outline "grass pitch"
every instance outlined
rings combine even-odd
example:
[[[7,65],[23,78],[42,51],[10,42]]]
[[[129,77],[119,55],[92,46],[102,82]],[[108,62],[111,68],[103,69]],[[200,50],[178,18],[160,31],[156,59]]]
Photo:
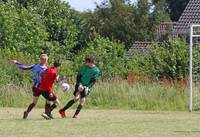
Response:
[[[40,115],[43,111],[43,109],[34,109],[30,114],[27,120],[22,120],[22,114],[25,109],[9,108],[0,108],[0,137],[200,137],[200,113],[198,112],[193,113],[185,112],[154,112],[144,111],[122,110],[88,110],[84,109],[81,113],[81,119],[78,120],[70,118],[75,110],[68,111],[68,118],[64,119],[61,119],[58,114],[58,110],[54,110],[54,116],[57,118],[52,120],[47,120],[43,119]]]

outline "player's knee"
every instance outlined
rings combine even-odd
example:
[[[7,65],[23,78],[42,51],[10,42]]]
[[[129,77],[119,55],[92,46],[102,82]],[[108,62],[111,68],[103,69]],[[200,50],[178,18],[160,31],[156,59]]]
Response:
[[[37,101],[34,101],[31,103],[36,104],[37,104]]]
[[[83,102],[79,103],[83,106],[85,103],[86,102]]]
[[[56,96],[53,101],[54,104],[59,105],[60,103],[60,101]]]
[[[76,95],[74,99],[75,103],[76,102],[80,99],[80,95]]]
[[[87,99],[83,98],[80,100],[80,104],[83,105],[85,104],[86,100]]]
[[[58,101],[57,99],[54,103],[57,105],[61,104],[60,103],[59,99]]]
[[[46,100],[46,104],[51,104],[51,101]]]
[[[38,100],[39,99],[35,97],[34,96],[33,101],[32,103],[37,104]]]

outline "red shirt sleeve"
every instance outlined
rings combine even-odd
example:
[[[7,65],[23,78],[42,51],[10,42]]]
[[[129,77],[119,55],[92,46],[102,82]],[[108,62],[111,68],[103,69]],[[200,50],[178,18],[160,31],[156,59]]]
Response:
[[[58,77],[56,73],[55,72],[54,78],[54,82],[57,82],[59,77]]]

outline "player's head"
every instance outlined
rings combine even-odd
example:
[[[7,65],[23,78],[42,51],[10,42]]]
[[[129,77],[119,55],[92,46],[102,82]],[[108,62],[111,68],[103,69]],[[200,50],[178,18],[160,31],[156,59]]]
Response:
[[[40,57],[40,64],[44,64],[43,65],[45,64],[46,65],[48,61],[48,58],[47,54],[41,54]]]
[[[89,56],[85,57],[85,62],[87,66],[91,67],[95,66],[96,60],[94,56]]]
[[[54,63],[54,68],[57,68],[55,69],[60,70],[61,66],[61,61],[59,60],[55,60]]]

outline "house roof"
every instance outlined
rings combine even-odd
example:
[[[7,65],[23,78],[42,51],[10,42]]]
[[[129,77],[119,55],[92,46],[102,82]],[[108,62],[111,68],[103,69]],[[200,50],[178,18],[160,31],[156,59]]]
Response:
[[[148,52],[149,47],[150,48],[153,43],[151,42],[146,42],[136,41],[131,47],[129,50],[129,52],[134,52],[138,54],[143,55],[147,52]]]
[[[158,35],[160,35],[170,32],[168,31],[172,31],[173,26],[177,23],[175,22],[163,22],[158,26],[157,31]]]
[[[185,35],[187,35],[189,33],[189,29],[191,24],[200,24],[200,0],[189,0],[189,2],[186,7],[184,11],[178,21],[174,27],[174,34]]]

